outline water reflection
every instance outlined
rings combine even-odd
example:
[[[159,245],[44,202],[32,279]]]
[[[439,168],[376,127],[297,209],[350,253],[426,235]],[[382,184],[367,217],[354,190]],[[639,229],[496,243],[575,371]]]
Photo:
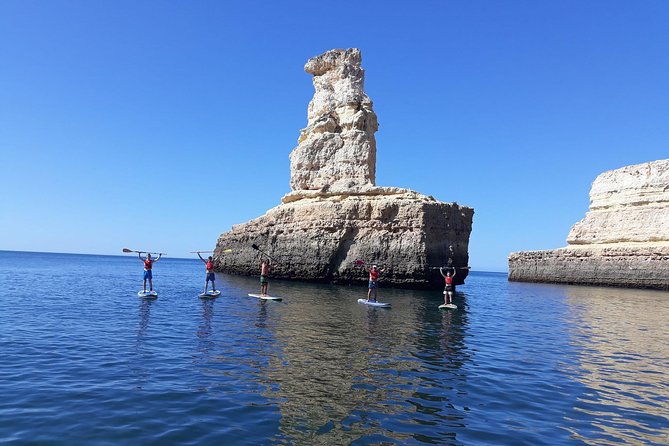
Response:
[[[415,406],[415,412],[410,419],[414,430],[413,438],[418,441],[431,444],[443,444],[445,438],[454,443],[457,439],[457,433],[465,424],[465,416],[458,397],[459,390],[466,386],[467,376],[459,370],[470,359],[465,340],[467,334],[468,316],[465,310],[465,294],[458,292],[453,302],[459,307],[458,311],[435,311],[440,302],[425,302],[417,316],[416,325],[421,328],[417,331],[416,354],[420,366],[414,369],[415,378],[419,384],[409,401]],[[436,324],[428,323],[435,319]],[[420,325],[420,321],[428,321]]]
[[[588,444],[668,444],[669,436],[669,331],[666,324],[669,319],[669,301],[667,293],[651,291],[584,287],[568,287],[567,299],[572,311],[572,338],[580,353],[578,357],[578,368],[574,376],[589,389],[579,397],[575,405],[576,410],[584,414],[584,418],[593,421],[588,425],[577,424],[571,428],[573,435]]]
[[[418,440],[423,442],[438,443],[446,437],[455,438],[448,426],[462,426],[461,410],[450,403],[451,395],[465,377],[455,371],[467,358],[464,345],[466,313],[442,313],[437,310],[438,301],[424,303],[425,293],[413,291],[384,290],[384,298],[392,301],[393,309],[372,308],[355,303],[361,290],[357,287],[316,286],[305,284],[291,287],[290,311],[282,312],[281,325],[267,321],[267,310],[260,311],[256,323],[259,328],[269,327],[273,330],[280,352],[280,361],[270,360],[265,371],[266,378],[276,384],[264,395],[276,400],[281,414],[280,429],[282,436],[297,444],[361,444]],[[389,417],[395,420],[391,427],[385,424]],[[434,420],[441,420],[438,429]]]
[[[266,328],[267,316],[267,302],[264,300],[260,299],[259,302],[259,307],[258,314],[256,320],[255,326],[258,328]]]
[[[141,299],[139,306],[139,324],[137,332],[137,339],[136,346],[140,348],[142,344],[149,326],[151,305],[153,304],[152,300],[146,299]]]
[[[149,356],[144,347],[145,342],[150,324],[150,319],[151,307],[154,301],[147,299],[140,299],[138,309],[138,328],[136,334],[135,347],[136,361],[131,361],[131,369],[133,374],[138,378],[139,382],[134,385],[136,390],[141,390],[151,377],[151,373],[145,366],[145,361]]]
[[[213,346],[212,335],[212,320],[214,304],[214,301],[210,299],[201,299],[201,317],[200,324],[198,325],[196,334],[198,341],[196,352],[199,353],[195,361],[204,362],[208,361]]]
[[[379,311],[388,311],[388,309],[374,308],[369,308],[366,314],[365,323],[366,331],[368,336],[374,336],[377,331],[379,319],[378,316]]]

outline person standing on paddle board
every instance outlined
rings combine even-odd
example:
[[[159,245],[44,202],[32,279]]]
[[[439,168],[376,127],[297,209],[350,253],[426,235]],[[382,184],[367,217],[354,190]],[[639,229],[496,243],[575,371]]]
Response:
[[[271,268],[271,259],[263,259],[261,263],[260,279],[261,287],[260,292],[261,296],[268,296],[268,278]]]
[[[376,302],[377,300],[378,280],[380,272],[384,272],[384,269],[379,270],[376,265],[372,265],[372,267],[368,270],[369,274],[368,295],[366,300]],[[371,300],[372,291],[375,297]]]
[[[152,284],[152,267],[153,263],[159,261],[162,255],[163,254],[159,254],[157,259],[153,260],[150,253],[148,253],[146,258],[141,257],[141,251],[138,255],[140,260],[144,262],[143,288],[144,292],[146,292],[146,282],[148,278],[151,292],[153,291]]]
[[[209,256],[207,260],[202,257],[198,251],[197,256],[205,263],[206,267],[206,273],[205,286],[204,293],[207,294],[208,284],[211,280],[212,286],[212,291],[214,292],[216,291],[215,286],[215,278],[213,258],[212,256]]]
[[[440,266],[440,274],[444,277],[445,281],[444,296],[444,303],[449,306],[452,302],[454,292],[454,288],[453,279],[455,277],[457,269],[453,268],[453,274],[448,270],[445,275],[443,269]]]

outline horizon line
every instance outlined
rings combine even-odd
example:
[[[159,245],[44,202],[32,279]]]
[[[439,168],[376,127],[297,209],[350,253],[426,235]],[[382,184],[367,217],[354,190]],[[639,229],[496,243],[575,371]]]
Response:
[[[7,249],[0,249],[0,252],[26,253],[43,254],[54,254],[77,255],[100,256],[125,257],[130,257],[122,254],[100,254],[92,253],[70,252],[48,251],[15,250]],[[499,270],[493,270],[473,269],[472,271],[478,272],[497,273],[508,274],[508,269],[507,271]],[[195,257],[182,257],[166,256],[169,258],[185,260],[199,260]]]

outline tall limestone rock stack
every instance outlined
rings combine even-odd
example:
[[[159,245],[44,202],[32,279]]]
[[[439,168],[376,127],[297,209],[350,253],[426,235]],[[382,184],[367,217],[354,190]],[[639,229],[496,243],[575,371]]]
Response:
[[[351,49],[346,51],[333,50],[309,60],[305,66],[305,71],[313,75],[315,94],[308,107],[308,126],[302,130],[296,147],[290,155],[291,165],[291,179],[290,184],[292,190],[317,190],[325,188],[338,188],[344,190],[353,186],[373,186],[375,182],[376,160],[376,144],[374,134],[378,128],[377,118],[372,108],[372,102],[364,91],[364,71],[361,67],[361,55],[359,50]]]
[[[468,246],[472,223],[473,209],[452,203],[443,203],[414,191],[400,188],[375,186],[376,162],[376,143],[374,135],[379,125],[371,101],[364,91],[364,71],[361,66],[361,55],[359,49],[337,50],[329,51],[308,61],[304,70],[313,75],[315,93],[308,107],[308,125],[300,134],[297,146],[290,155],[291,177],[291,192],[282,198],[282,203],[262,216],[246,223],[237,225],[219,237],[214,257],[218,271],[246,275],[258,275],[260,252],[251,248],[254,244],[275,261],[272,276],[280,278],[345,283],[366,282],[367,274],[355,261],[359,259],[385,266],[388,271],[382,276],[383,284],[418,288],[439,287],[443,282],[435,265],[467,266],[468,262]],[[462,268],[456,277],[456,283],[463,283],[468,271]]]
[[[520,281],[573,283],[669,289],[669,159],[629,166],[603,173],[594,181],[590,194],[590,208],[584,219],[574,225],[567,238],[568,246],[562,249],[512,253],[509,257],[509,280]]]

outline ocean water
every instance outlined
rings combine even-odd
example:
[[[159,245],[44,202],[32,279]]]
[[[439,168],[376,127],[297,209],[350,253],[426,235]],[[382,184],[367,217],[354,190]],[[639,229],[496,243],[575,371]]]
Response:
[[[134,257],[0,252],[0,444],[191,444],[195,445],[246,444],[331,445],[348,444],[561,445],[669,444],[669,293],[623,289],[508,283],[504,274],[472,272],[456,296],[457,312],[440,312],[441,293],[380,288],[380,295],[393,309],[370,308],[355,302],[366,294],[366,288],[272,281],[269,292],[285,297],[282,302],[266,302],[245,296],[259,289],[257,278],[216,275],[222,294],[217,300],[199,300],[205,269],[200,261],[164,258],[154,266],[154,284],[161,296],[153,302],[137,298],[143,265]]]

